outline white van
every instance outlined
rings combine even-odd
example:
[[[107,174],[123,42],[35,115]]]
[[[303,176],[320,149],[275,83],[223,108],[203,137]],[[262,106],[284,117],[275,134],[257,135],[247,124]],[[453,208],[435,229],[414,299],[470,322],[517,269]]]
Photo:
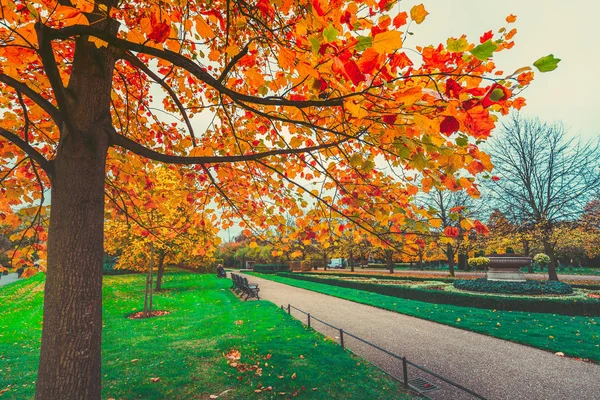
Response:
[[[328,268],[338,269],[339,268],[346,268],[347,264],[347,260],[343,258],[334,258],[330,260],[328,264]]]

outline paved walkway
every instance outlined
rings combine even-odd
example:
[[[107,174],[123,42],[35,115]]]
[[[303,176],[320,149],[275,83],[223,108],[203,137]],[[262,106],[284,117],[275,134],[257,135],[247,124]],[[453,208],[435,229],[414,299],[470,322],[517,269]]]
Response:
[[[14,282],[18,280],[17,273],[9,273],[8,275],[4,275],[0,277],[0,286],[8,285],[9,284]]]
[[[561,399],[595,400],[600,398],[600,366],[593,364],[560,357],[548,352],[471,332],[309,291],[252,276],[250,280],[259,284],[261,298],[271,301],[279,306],[290,304],[318,318],[389,350],[471,389],[490,400],[502,399],[513,400],[540,400]],[[402,371],[400,362],[345,335],[345,344],[355,352],[395,376],[401,378]],[[474,398],[409,366],[409,380],[418,377],[422,377],[440,386],[440,390],[433,391],[426,394],[433,399],[469,399]],[[339,336],[339,332],[313,321],[312,327],[332,338]],[[292,315],[306,323],[306,316],[292,310]]]

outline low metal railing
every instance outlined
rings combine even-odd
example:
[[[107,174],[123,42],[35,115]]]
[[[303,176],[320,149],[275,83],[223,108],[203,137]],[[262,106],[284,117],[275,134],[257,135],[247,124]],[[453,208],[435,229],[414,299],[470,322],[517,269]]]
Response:
[[[423,392],[409,383],[408,376],[408,367],[409,365],[422,371],[444,382],[449,384],[458,389],[469,394],[478,399],[487,400],[485,397],[443,376],[432,371],[427,368],[410,361],[403,357],[355,335],[340,328],[326,322],[311,315],[310,313],[288,304],[287,309],[281,304],[281,310],[287,310],[288,315],[291,315],[291,308],[307,316],[307,326],[311,327],[312,321],[316,321],[333,329],[339,331],[340,344],[342,348],[346,348],[344,341],[344,335],[351,337],[388,355],[402,362],[402,372],[403,380],[390,375],[402,383],[405,388],[415,390],[421,394],[425,394]]]

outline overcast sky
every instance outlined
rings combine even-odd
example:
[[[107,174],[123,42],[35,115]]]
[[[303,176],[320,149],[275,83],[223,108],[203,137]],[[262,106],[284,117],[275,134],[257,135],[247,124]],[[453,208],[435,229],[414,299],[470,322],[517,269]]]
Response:
[[[536,116],[547,122],[563,120],[572,136],[580,136],[587,140],[600,137],[600,46],[600,0],[503,0],[499,1],[483,0],[402,0],[397,8],[408,11],[413,5],[423,3],[429,14],[421,25],[411,25],[412,35],[405,44],[406,48],[421,45],[444,43],[448,37],[459,37],[465,33],[470,41],[478,42],[479,36],[489,30],[495,32],[506,24],[505,17],[513,13],[518,19],[512,26],[518,30],[513,48],[494,57],[497,66],[506,73],[511,73],[518,68],[530,65],[540,57],[551,54],[561,59],[558,69],[548,73],[537,73],[530,87],[521,94],[527,99],[527,106],[521,111],[527,115]]]

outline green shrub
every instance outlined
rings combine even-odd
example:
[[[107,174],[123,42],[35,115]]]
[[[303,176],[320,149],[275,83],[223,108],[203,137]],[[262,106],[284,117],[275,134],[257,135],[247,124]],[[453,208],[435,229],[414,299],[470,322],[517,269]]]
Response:
[[[455,280],[453,284],[455,288],[463,290],[490,293],[513,294],[551,294],[555,295],[572,294],[573,290],[571,286],[565,283],[556,281],[539,281],[529,280],[525,282],[489,281],[485,278],[473,280]]]
[[[488,266],[490,262],[489,258],[483,257],[475,257],[473,258],[469,258],[468,261],[468,265],[472,268],[474,268],[478,270],[485,270],[487,266]]]
[[[533,261],[536,264],[544,266],[550,263],[550,257],[547,255],[543,253],[539,253],[534,256]]]
[[[278,264],[255,264],[254,266],[254,270],[255,272],[264,273],[270,273],[285,272],[290,271],[290,266],[287,264],[280,263]]]

